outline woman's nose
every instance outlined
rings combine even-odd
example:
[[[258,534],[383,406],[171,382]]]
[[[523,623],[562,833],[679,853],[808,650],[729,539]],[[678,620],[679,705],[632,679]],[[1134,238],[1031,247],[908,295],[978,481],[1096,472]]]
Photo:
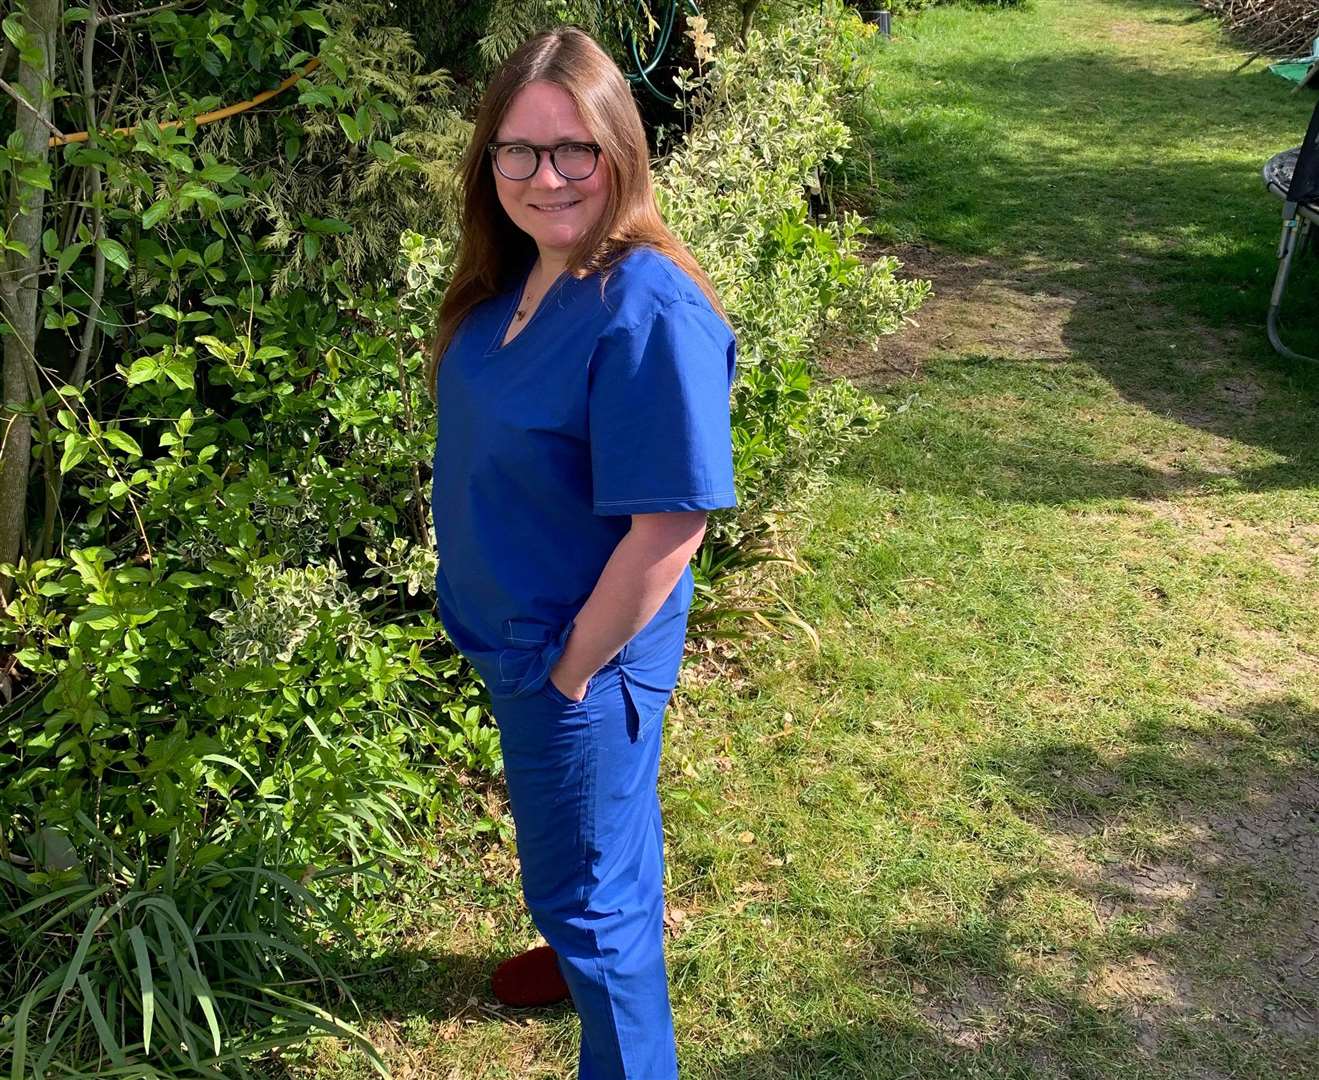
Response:
[[[565,186],[566,182],[556,171],[551,160],[551,153],[543,152],[539,155],[537,170],[531,180],[531,186],[544,189],[557,189]]]

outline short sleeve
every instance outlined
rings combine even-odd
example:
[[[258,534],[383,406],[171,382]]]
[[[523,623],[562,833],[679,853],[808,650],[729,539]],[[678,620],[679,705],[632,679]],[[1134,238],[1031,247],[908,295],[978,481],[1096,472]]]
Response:
[[[637,326],[606,331],[592,357],[589,385],[588,416],[594,514],[608,515],[736,507],[729,400],[736,362],[736,340],[714,309],[683,298],[671,301]]]

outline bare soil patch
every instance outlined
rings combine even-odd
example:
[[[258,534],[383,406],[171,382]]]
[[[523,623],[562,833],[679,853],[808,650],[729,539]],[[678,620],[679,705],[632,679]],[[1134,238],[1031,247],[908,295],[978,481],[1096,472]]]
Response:
[[[1029,261],[1011,267],[994,260],[942,251],[923,245],[912,244],[870,253],[889,254],[900,260],[902,277],[930,279],[934,291],[914,316],[915,324],[882,339],[875,351],[827,352],[819,358],[826,375],[846,378],[860,386],[874,386],[919,374],[926,360],[941,354],[983,354],[1022,360],[1065,360],[1072,357],[1062,332],[1079,297],[1051,284],[1047,289],[1038,283],[1047,266]]]
[[[1003,1026],[1003,1016],[1010,1012],[1010,1004],[1005,994],[991,981],[982,977],[974,976],[966,979],[952,992],[922,993],[923,986],[917,987],[917,1000],[920,1013],[935,1031],[948,1042],[963,1049],[974,1050],[991,1040]]]
[[[1140,1045],[1152,1050],[1162,1043],[1164,1029],[1174,1020],[1191,1016],[1218,1021],[1247,1021],[1283,1035],[1319,1038],[1319,775],[1302,775],[1275,789],[1259,788],[1234,808],[1181,807],[1168,824],[1172,841],[1166,855],[1137,862],[1097,863],[1083,852],[1079,840],[1094,829],[1074,828],[1056,837],[1060,862],[1081,892],[1091,898],[1099,924],[1111,927],[1119,918],[1151,941],[1147,948],[1105,963],[1085,992],[1094,1005],[1124,1010],[1137,1029]]]
[[[1252,555],[1262,560],[1283,575],[1297,581],[1313,581],[1319,568],[1319,522],[1269,520],[1254,522],[1224,512],[1218,507],[1191,498],[1175,500],[1146,500],[1143,505],[1155,515],[1178,526],[1180,542],[1201,553],[1226,553],[1248,547]]]

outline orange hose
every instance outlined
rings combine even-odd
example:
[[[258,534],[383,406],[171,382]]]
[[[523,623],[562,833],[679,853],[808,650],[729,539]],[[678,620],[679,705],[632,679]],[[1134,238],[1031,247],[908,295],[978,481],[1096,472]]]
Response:
[[[318,58],[312,58],[303,70],[285,79],[276,87],[270,90],[264,91],[252,98],[214,111],[202,114],[195,118],[195,122],[200,125],[218,121],[248,110],[281,93],[313,71],[321,64]],[[67,143],[87,141],[88,133],[84,131],[62,135],[62,137],[52,136],[49,140],[49,146],[54,147]],[[169,120],[158,123],[160,129],[181,126],[187,121],[179,120]],[[131,134],[137,130],[137,125],[115,129],[115,134]]]

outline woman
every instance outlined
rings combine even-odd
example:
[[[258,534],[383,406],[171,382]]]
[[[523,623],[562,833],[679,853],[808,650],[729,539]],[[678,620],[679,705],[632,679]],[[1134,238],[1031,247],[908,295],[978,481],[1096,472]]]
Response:
[[[496,73],[483,98],[463,167],[466,224],[455,272],[440,309],[430,371],[438,405],[432,505],[438,550],[437,615],[487,685],[500,736],[526,903],[548,945],[502,965],[504,1000],[532,1002],[550,974],[570,991],[582,1023],[580,1077],[664,1080],[678,1075],[663,949],[663,836],[657,787],[662,715],[678,676],[693,585],[689,560],[700,544],[709,510],[736,505],[729,414],[736,344],[712,284],[658,215],[644,130],[624,77],[604,51],[579,28],[562,27],[527,40]]]

